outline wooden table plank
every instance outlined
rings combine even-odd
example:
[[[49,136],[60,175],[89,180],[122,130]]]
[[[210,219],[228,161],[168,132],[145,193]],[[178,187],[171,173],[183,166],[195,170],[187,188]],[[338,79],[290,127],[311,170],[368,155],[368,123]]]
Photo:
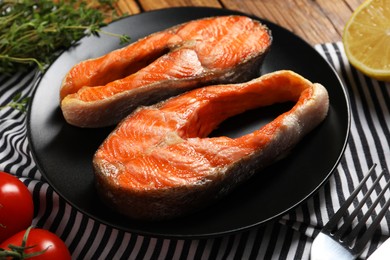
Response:
[[[137,14],[141,12],[141,8],[135,0],[117,0],[114,5],[116,10],[117,11],[119,15],[126,15]]]
[[[332,42],[341,40],[342,30],[345,23],[351,15],[352,10],[349,4],[340,0],[320,0],[316,1],[306,0],[265,0],[261,1],[255,0],[221,0],[225,8],[242,11],[249,14],[255,15],[275,23],[293,32],[308,42],[313,45],[319,43]],[[356,5],[365,0],[353,0],[351,4]]]
[[[116,4],[116,8],[120,14],[136,14],[145,11],[149,11],[164,8],[184,6],[196,6],[221,7],[233,10],[237,10],[249,14],[257,16],[275,23],[291,31],[313,45],[320,43],[341,41],[342,33],[345,24],[353,12],[364,0],[218,0],[139,0],[119,0]]]
[[[141,5],[143,10],[147,11],[165,8],[173,7],[194,6],[199,6],[214,7],[218,8],[222,7],[219,1],[217,0],[157,0],[159,1],[153,0],[139,0],[140,5]]]
[[[332,24],[340,37],[333,39],[333,41],[340,40],[343,33],[343,30],[345,25],[358,5],[362,3],[365,0],[356,0],[351,2],[355,7],[351,7],[348,2],[337,0],[317,0],[317,3],[320,7],[323,13],[329,20]]]
[[[260,17],[280,25],[300,36],[307,40],[314,42],[319,42],[324,40],[322,34],[318,34],[316,24],[320,18],[324,20],[320,22],[329,29],[326,30],[328,31],[333,29],[331,25],[327,20],[322,18],[318,13],[318,10],[313,6],[314,2],[308,2],[307,4],[303,5],[301,1],[264,1],[250,0],[246,1],[234,0],[222,0],[225,8],[242,11],[246,13]],[[307,20],[314,20],[316,23],[308,23]]]

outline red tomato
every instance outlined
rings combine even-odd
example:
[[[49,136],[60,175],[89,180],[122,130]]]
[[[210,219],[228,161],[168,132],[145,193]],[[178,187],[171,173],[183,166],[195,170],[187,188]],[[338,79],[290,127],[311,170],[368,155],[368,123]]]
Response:
[[[26,258],[34,260],[70,260],[71,258],[70,252],[65,244],[59,237],[52,233],[46,230],[37,228],[35,230],[34,228],[29,231],[24,248],[23,253],[28,256]],[[7,250],[11,250],[8,245],[22,246],[22,242],[25,235],[27,231],[21,231],[6,240],[0,244],[0,248]],[[44,253],[31,257],[27,255],[36,253],[37,252],[42,252]]]
[[[34,208],[32,197],[26,186],[16,177],[4,172],[0,172],[0,243],[9,237],[20,231],[27,229],[31,224],[33,218]]]

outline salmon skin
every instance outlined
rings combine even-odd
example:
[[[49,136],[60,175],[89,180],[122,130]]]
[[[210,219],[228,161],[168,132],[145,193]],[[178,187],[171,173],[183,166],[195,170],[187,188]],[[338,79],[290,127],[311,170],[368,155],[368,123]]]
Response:
[[[291,71],[277,71],[241,84],[229,84],[199,88],[151,106],[139,108],[122,121],[99,147],[93,158],[93,165],[98,193],[106,204],[123,214],[135,219],[154,220],[170,219],[196,211],[225,196],[237,186],[268,165],[279,159],[291,149],[308,133],[323,121],[327,114],[329,105],[328,92],[321,84],[313,83]],[[292,108],[258,130],[237,138],[222,137],[207,137],[221,122],[230,117],[248,110],[271,105],[277,103],[295,101]]]
[[[101,127],[116,124],[136,108],[141,105],[149,105],[194,88],[213,83],[225,83],[242,82],[258,76],[260,65],[272,42],[271,33],[262,23],[245,16],[223,16],[202,19],[189,22],[150,35],[126,47],[116,50],[101,57],[81,62],[73,67],[64,78],[60,90],[61,108],[66,121],[73,125],[81,127]]]

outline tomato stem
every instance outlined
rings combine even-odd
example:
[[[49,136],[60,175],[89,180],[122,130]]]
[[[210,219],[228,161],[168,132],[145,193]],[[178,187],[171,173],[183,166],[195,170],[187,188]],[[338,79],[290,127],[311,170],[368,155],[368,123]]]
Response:
[[[13,259],[22,259],[22,257],[20,253],[15,251],[6,250],[2,249],[0,249],[0,259],[8,259],[10,257]]]
[[[5,259],[9,259],[6,257],[12,257],[12,259],[22,260],[37,256],[45,253],[50,247],[50,246],[41,251],[26,254],[24,251],[28,249],[30,249],[36,247],[36,245],[28,246],[26,246],[28,237],[31,229],[33,229],[31,225],[26,231],[24,234],[23,239],[20,246],[11,244],[7,245],[10,250],[7,250],[0,248],[0,260]]]

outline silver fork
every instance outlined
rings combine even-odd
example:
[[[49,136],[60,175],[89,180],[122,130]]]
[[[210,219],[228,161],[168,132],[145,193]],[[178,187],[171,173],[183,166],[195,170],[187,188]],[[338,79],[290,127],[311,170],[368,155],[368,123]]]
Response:
[[[381,191],[377,198],[368,209],[368,210],[354,227],[353,221],[362,208],[380,180],[384,175],[386,171],[382,171],[375,181],[356,207],[349,215],[348,213],[348,209],[366,183],[369,177],[373,175],[376,164],[374,164],[369,171],[350,196],[324,227],[314,240],[311,249],[311,260],[318,260],[333,259],[344,260],[356,259],[363,251],[368,242],[372,237],[377,227],[386,213],[390,205],[390,199],[386,201],[379,213],[375,216],[373,213],[377,205],[384,196],[390,185],[390,181],[386,183],[385,187]],[[366,222],[371,216],[373,216],[372,224],[366,227]],[[339,227],[339,223],[342,217],[344,218],[344,222]],[[363,228],[367,228],[364,232]]]

